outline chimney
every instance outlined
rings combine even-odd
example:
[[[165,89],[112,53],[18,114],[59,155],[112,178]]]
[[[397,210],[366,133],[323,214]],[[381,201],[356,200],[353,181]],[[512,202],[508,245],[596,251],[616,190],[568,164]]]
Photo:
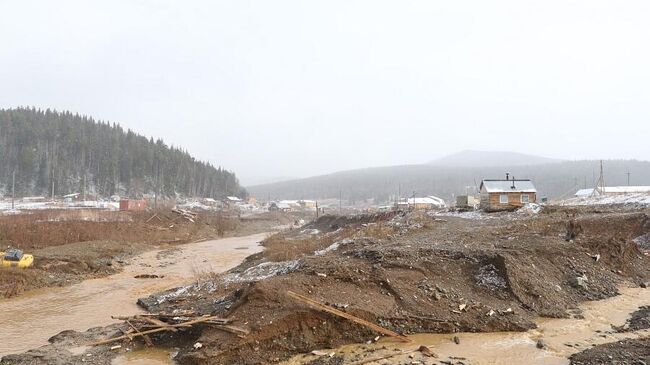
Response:
[[[509,173],[506,173],[506,180],[509,180]]]

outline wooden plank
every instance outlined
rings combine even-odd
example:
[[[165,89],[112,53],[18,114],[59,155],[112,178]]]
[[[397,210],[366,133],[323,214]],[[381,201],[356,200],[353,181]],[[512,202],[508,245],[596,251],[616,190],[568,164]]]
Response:
[[[327,312],[349,320],[355,323],[362,325],[375,331],[391,337],[393,337],[403,342],[411,342],[411,340],[407,337],[392,331],[379,326],[375,324],[357,317],[345,312],[338,310],[302,295],[287,290],[287,294],[291,297],[314,308]]]

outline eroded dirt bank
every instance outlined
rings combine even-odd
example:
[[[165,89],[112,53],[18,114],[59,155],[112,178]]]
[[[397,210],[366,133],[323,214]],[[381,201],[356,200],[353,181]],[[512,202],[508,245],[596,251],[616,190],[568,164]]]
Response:
[[[146,251],[203,240],[246,235],[273,230],[277,226],[293,222],[297,218],[288,214],[268,213],[247,217],[242,217],[214,212],[199,212],[191,222],[168,209],[146,212],[118,212],[79,210],[64,211],[56,210],[29,212],[20,215],[0,216],[0,244],[3,248],[10,247],[19,248],[35,256],[34,266],[28,270],[0,269],[0,299],[14,297],[36,288],[73,285],[87,279],[102,277],[119,272],[129,258]]]
[[[565,241],[567,213],[559,211],[532,217],[505,214],[470,220],[451,216],[381,215],[372,220],[325,217],[297,232],[274,237],[266,242],[267,250],[250,258],[238,268],[207,283],[186,288],[182,295],[153,296],[140,302],[151,311],[189,310],[232,318],[237,325],[250,329],[251,333],[244,338],[205,328],[193,333],[193,340],[202,344],[200,349],[183,347],[176,360],[183,364],[257,364],[281,361],[294,354],[371,340],[377,335],[365,328],[314,310],[286,295],[288,290],[303,294],[400,333],[432,333],[523,331],[534,328],[537,316],[556,317],[580,316],[579,303],[607,298],[618,294],[617,286],[626,281],[635,285],[647,281],[650,262],[632,240],[649,231],[648,215],[644,212],[606,213],[588,213],[576,218],[582,230],[574,241]]]
[[[158,345],[178,348],[177,363],[184,364],[259,364],[280,362],[296,354],[374,340],[377,334],[368,329],[332,315],[319,312],[289,297],[286,291],[291,290],[403,334],[525,331],[535,327],[539,316],[579,320],[584,314],[579,306],[586,301],[609,298],[618,294],[619,285],[637,286],[649,280],[650,261],[633,240],[650,232],[647,212],[577,212],[578,234],[572,241],[565,240],[569,212],[561,209],[533,216],[515,214],[439,216],[400,213],[348,218],[326,216],[300,229],[272,237],[265,242],[266,250],[250,257],[242,264],[222,275],[211,275],[192,285],[142,298],[139,303],[151,312],[185,310],[231,318],[234,325],[250,330],[250,334],[241,337],[205,326],[195,326],[190,331],[152,336]],[[53,348],[77,336],[97,338],[119,334],[115,325],[112,333],[69,333],[54,340]],[[11,358],[11,364],[51,364],[40,357],[26,355]],[[109,348],[101,346],[88,351],[97,354]],[[336,363],[316,359],[314,364]]]

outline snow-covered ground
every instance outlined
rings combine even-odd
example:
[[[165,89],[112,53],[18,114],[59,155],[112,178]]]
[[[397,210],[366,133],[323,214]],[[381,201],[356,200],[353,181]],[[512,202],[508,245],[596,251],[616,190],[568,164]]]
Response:
[[[57,209],[85,209],[90,208],[112,210],[119,210],[119,203],[107,201],[90,201],[68,202],[52,202],[48,201],[40,202],[29,202],[15,201],[13,211],[12,208],[12,204],[10,200],[2,200],[0,203],[0,214],[17,214],[24,210],[34,210]]]
[[[650,194],[646,193],[632,193],[630,194],[619,194],[575,197],[558,202],[558,205],[567,206],[601,205],[620,205],[636,207],[645,207],[650,206]]]

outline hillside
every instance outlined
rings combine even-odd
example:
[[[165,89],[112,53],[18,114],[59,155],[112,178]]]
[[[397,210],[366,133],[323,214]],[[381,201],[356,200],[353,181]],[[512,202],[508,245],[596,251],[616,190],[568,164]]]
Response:
[[[487,151],[465,150],[430,162],[431,165],[442,166],[482,167],[507,166],[526,166],[560,162],[561,160],[507,151]]]
[[[205,162],[198,161],[182,149],[168,146],[161,140],[149,139],[117,125],[95,120],[89,117],[71,113],[23,108],[0,110],[0,196],[11,194],[12,174],[15,170],[17,196],[44,195],[62,195],[77,192],[82,193],[85,187],[87,193],[107,196],[115,194],[134,197],[158,191],[160,195],[171,196],[177,195],[215,197],[246,194],[233,173]]]
[[[374,198],[379,202],[384,202],[394,199],[400,189],[402,197],[415,193],[420,196],[433,194],[449,201],[455,195],[475,192],[482,178],[503,178],[507,171],[517,178],[531,178],[539,191],[539,197],[559,198],[568,197],[584,186],[592,187],[598,176],[598,161],[567,161],[561,162],[528,166],[478,167],[465,167],[422,165],[410,165],[383,167],[345,171],[303,179],[248,187],[248,191],[253,195],[262,198],[270,196],[274,198],[291,199],[310,198],[314,199],[338,198],[340,193],[343,199],[352,203],[365,199]],[[650,185],[650,162],[631,160],[605,160],[605,180],[608,185],[627,185],[627,171],[631,171],[631,183],[638,185]]]

